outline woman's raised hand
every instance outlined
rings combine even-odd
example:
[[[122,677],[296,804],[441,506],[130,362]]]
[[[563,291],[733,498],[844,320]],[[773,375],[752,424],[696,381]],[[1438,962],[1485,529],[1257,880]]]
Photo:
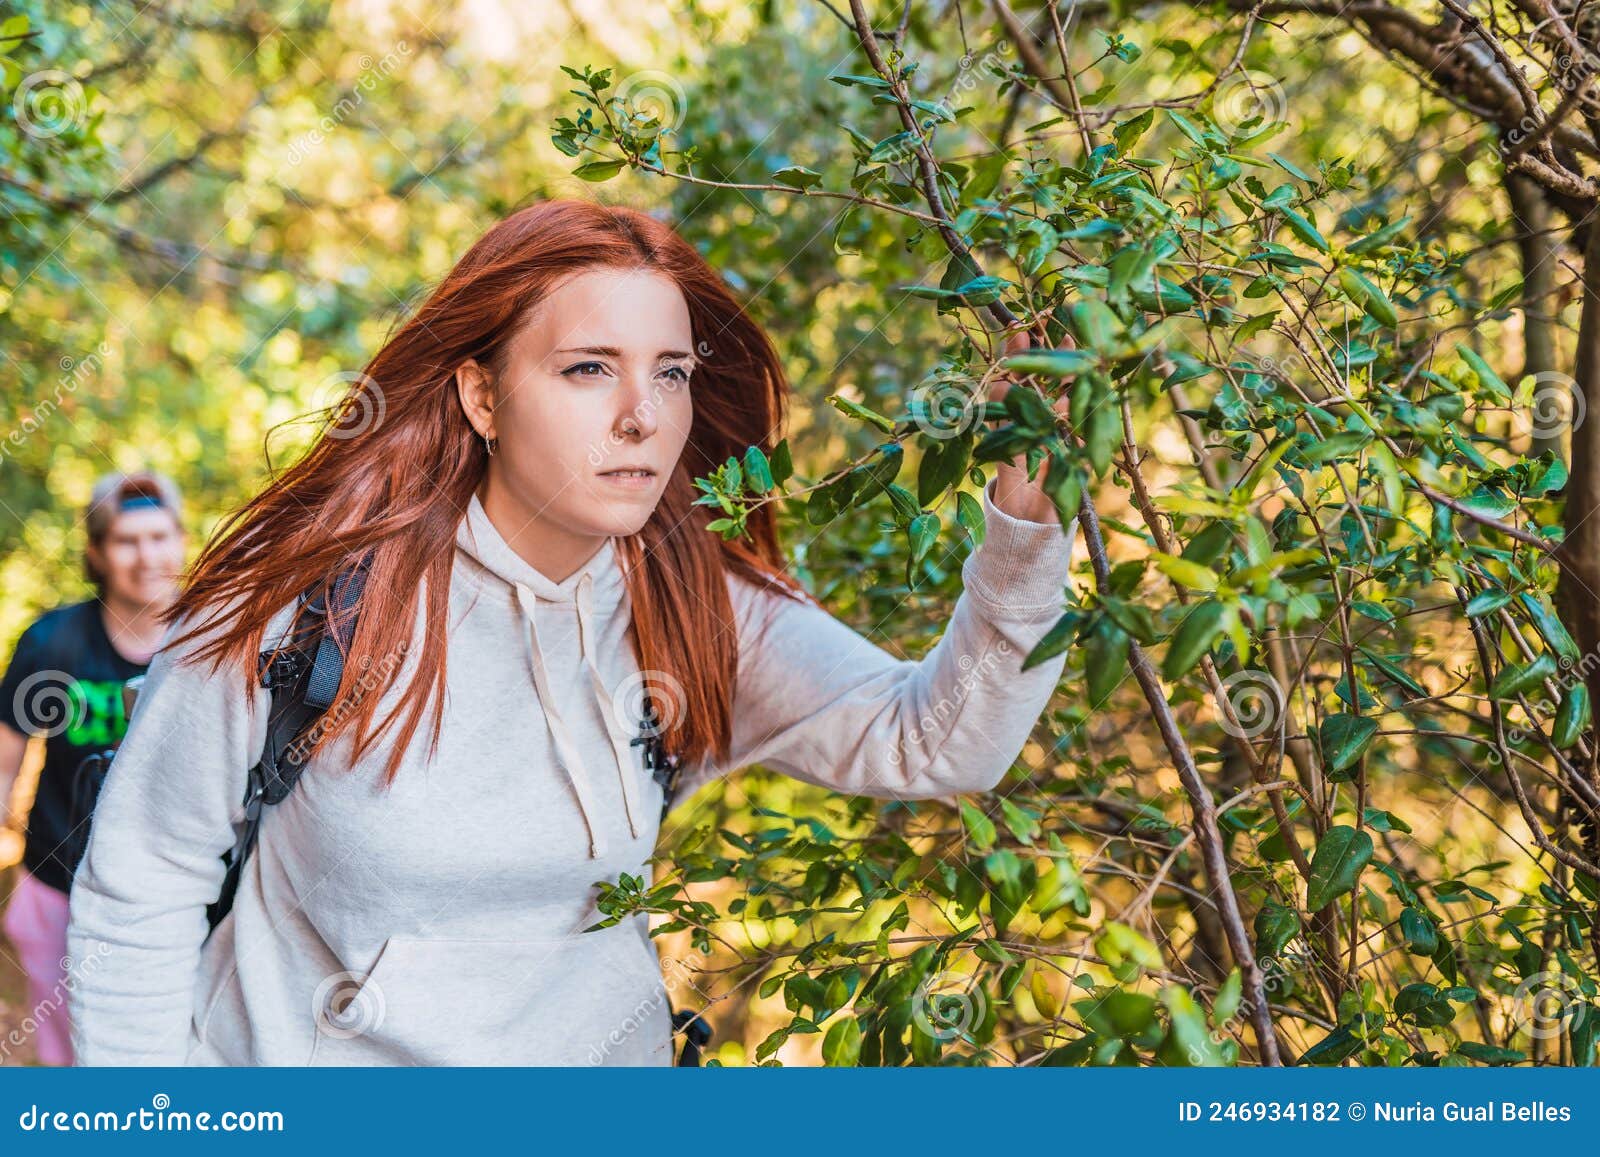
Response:
[[[1049,468],[1048,460],[1041,464],[1036,479],[1030,481],[1027,475],[1025,454],[998,462],[994,496],[994,506],[1015,518],[1038,522],[1049,522],[1058,520],[1054,502],[1045,491],[1044,484]],[[1001,401],[1011,388],[1032,388],[1018,385],[1009,373],[1000,371],[991,382],[988,395],[990,401]],[[1003,347],[1002,356],[1024,352],[1029,348],[1029,332],[1020,330],[1008,337]],[[1064,396],[1055,403],[1054,410],[1063,414],[1067,412],[1068,399]]]

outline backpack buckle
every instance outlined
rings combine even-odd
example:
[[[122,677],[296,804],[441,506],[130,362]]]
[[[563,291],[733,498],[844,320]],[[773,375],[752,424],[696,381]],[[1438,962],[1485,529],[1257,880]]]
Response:
[[[300,652],[282,651],[277,654],[263,660],[261,665],[260,682],[262,686],[273,690],[291,686],[302,672],[304,660]]]

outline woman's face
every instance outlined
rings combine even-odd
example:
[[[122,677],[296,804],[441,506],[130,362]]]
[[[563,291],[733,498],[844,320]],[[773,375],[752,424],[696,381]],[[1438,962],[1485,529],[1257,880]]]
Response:
[[[689,309],[675,282],[651,270],[598,267],[567,276],[533,310],[510,342],[499,375],[471,361],[457,375],[462,402],[476,430],[497,440],[482,501],[503,534],[524,536],[555,570],[579,565],[605,536],[629,536],[642,528],[657,504],[688,440],[692,417],[689,379],[695,357]],[[645,470],[643,477],[617,474],[631,467]]]

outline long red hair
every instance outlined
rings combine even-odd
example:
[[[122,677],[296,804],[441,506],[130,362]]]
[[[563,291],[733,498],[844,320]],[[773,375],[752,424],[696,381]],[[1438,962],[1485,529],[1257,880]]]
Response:
[[[312,752],[353,726],[357,760],[404,714],[384,778],[391,782],[432,700],[432,747],[442,727],[449,584],[458,525],[488,468],[487,451],[460,406],[453,373],[469,357],[494,368],[528,312],[563,276],[588,266],[645,267],[671,278],[687,301],[699,356],[693,379],[693,424],[687,445],[656,509],[642,530],[617,542],[631,604],[639,670],[662,673],[677,702],[661,705],[665,744],[689,763],[710,752],[727,759],[738,642],[725,582],[729,570],[799,598],[805,593],[785,570],[770,503],[748,517],[749,540],[725,541],[703,527],[717,512],[695,502],[693,480],[754,445],[771,454],[784,420],[788,385],[772,343],[696,250],[668,225],[636,210],[573,200],[534,203],[501,221],[476,242],[408,320],[403,321],[332,410],[331,420],[306,455],[226,519],[195,563],[166,622],[192,615],[193,626],[172,644],[211,634],[194,661],[243,664],[253,680],[267,625],[281,609],[358,558],[369,560],[351,656],[403,655],[412,645],[418,596],[426,589],[426,635],[410,685],[382,723],[373,722],[379,695],[354,692],[365,671],[347,661],[337,702],[354,708],[332,712]]]

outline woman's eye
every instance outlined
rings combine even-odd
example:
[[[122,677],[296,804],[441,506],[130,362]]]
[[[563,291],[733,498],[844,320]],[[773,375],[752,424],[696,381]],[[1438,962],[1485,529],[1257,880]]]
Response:
[[[664,368],[663,374],[672,378],[675,382],[684,383],[688,381],[690,377],[689,373],[681,366],[670,366]]]
[[[594,376],[604,372],[605,368],[602,363],[594,362],[587,362],[577,364],[563,371],[563,375]]]

